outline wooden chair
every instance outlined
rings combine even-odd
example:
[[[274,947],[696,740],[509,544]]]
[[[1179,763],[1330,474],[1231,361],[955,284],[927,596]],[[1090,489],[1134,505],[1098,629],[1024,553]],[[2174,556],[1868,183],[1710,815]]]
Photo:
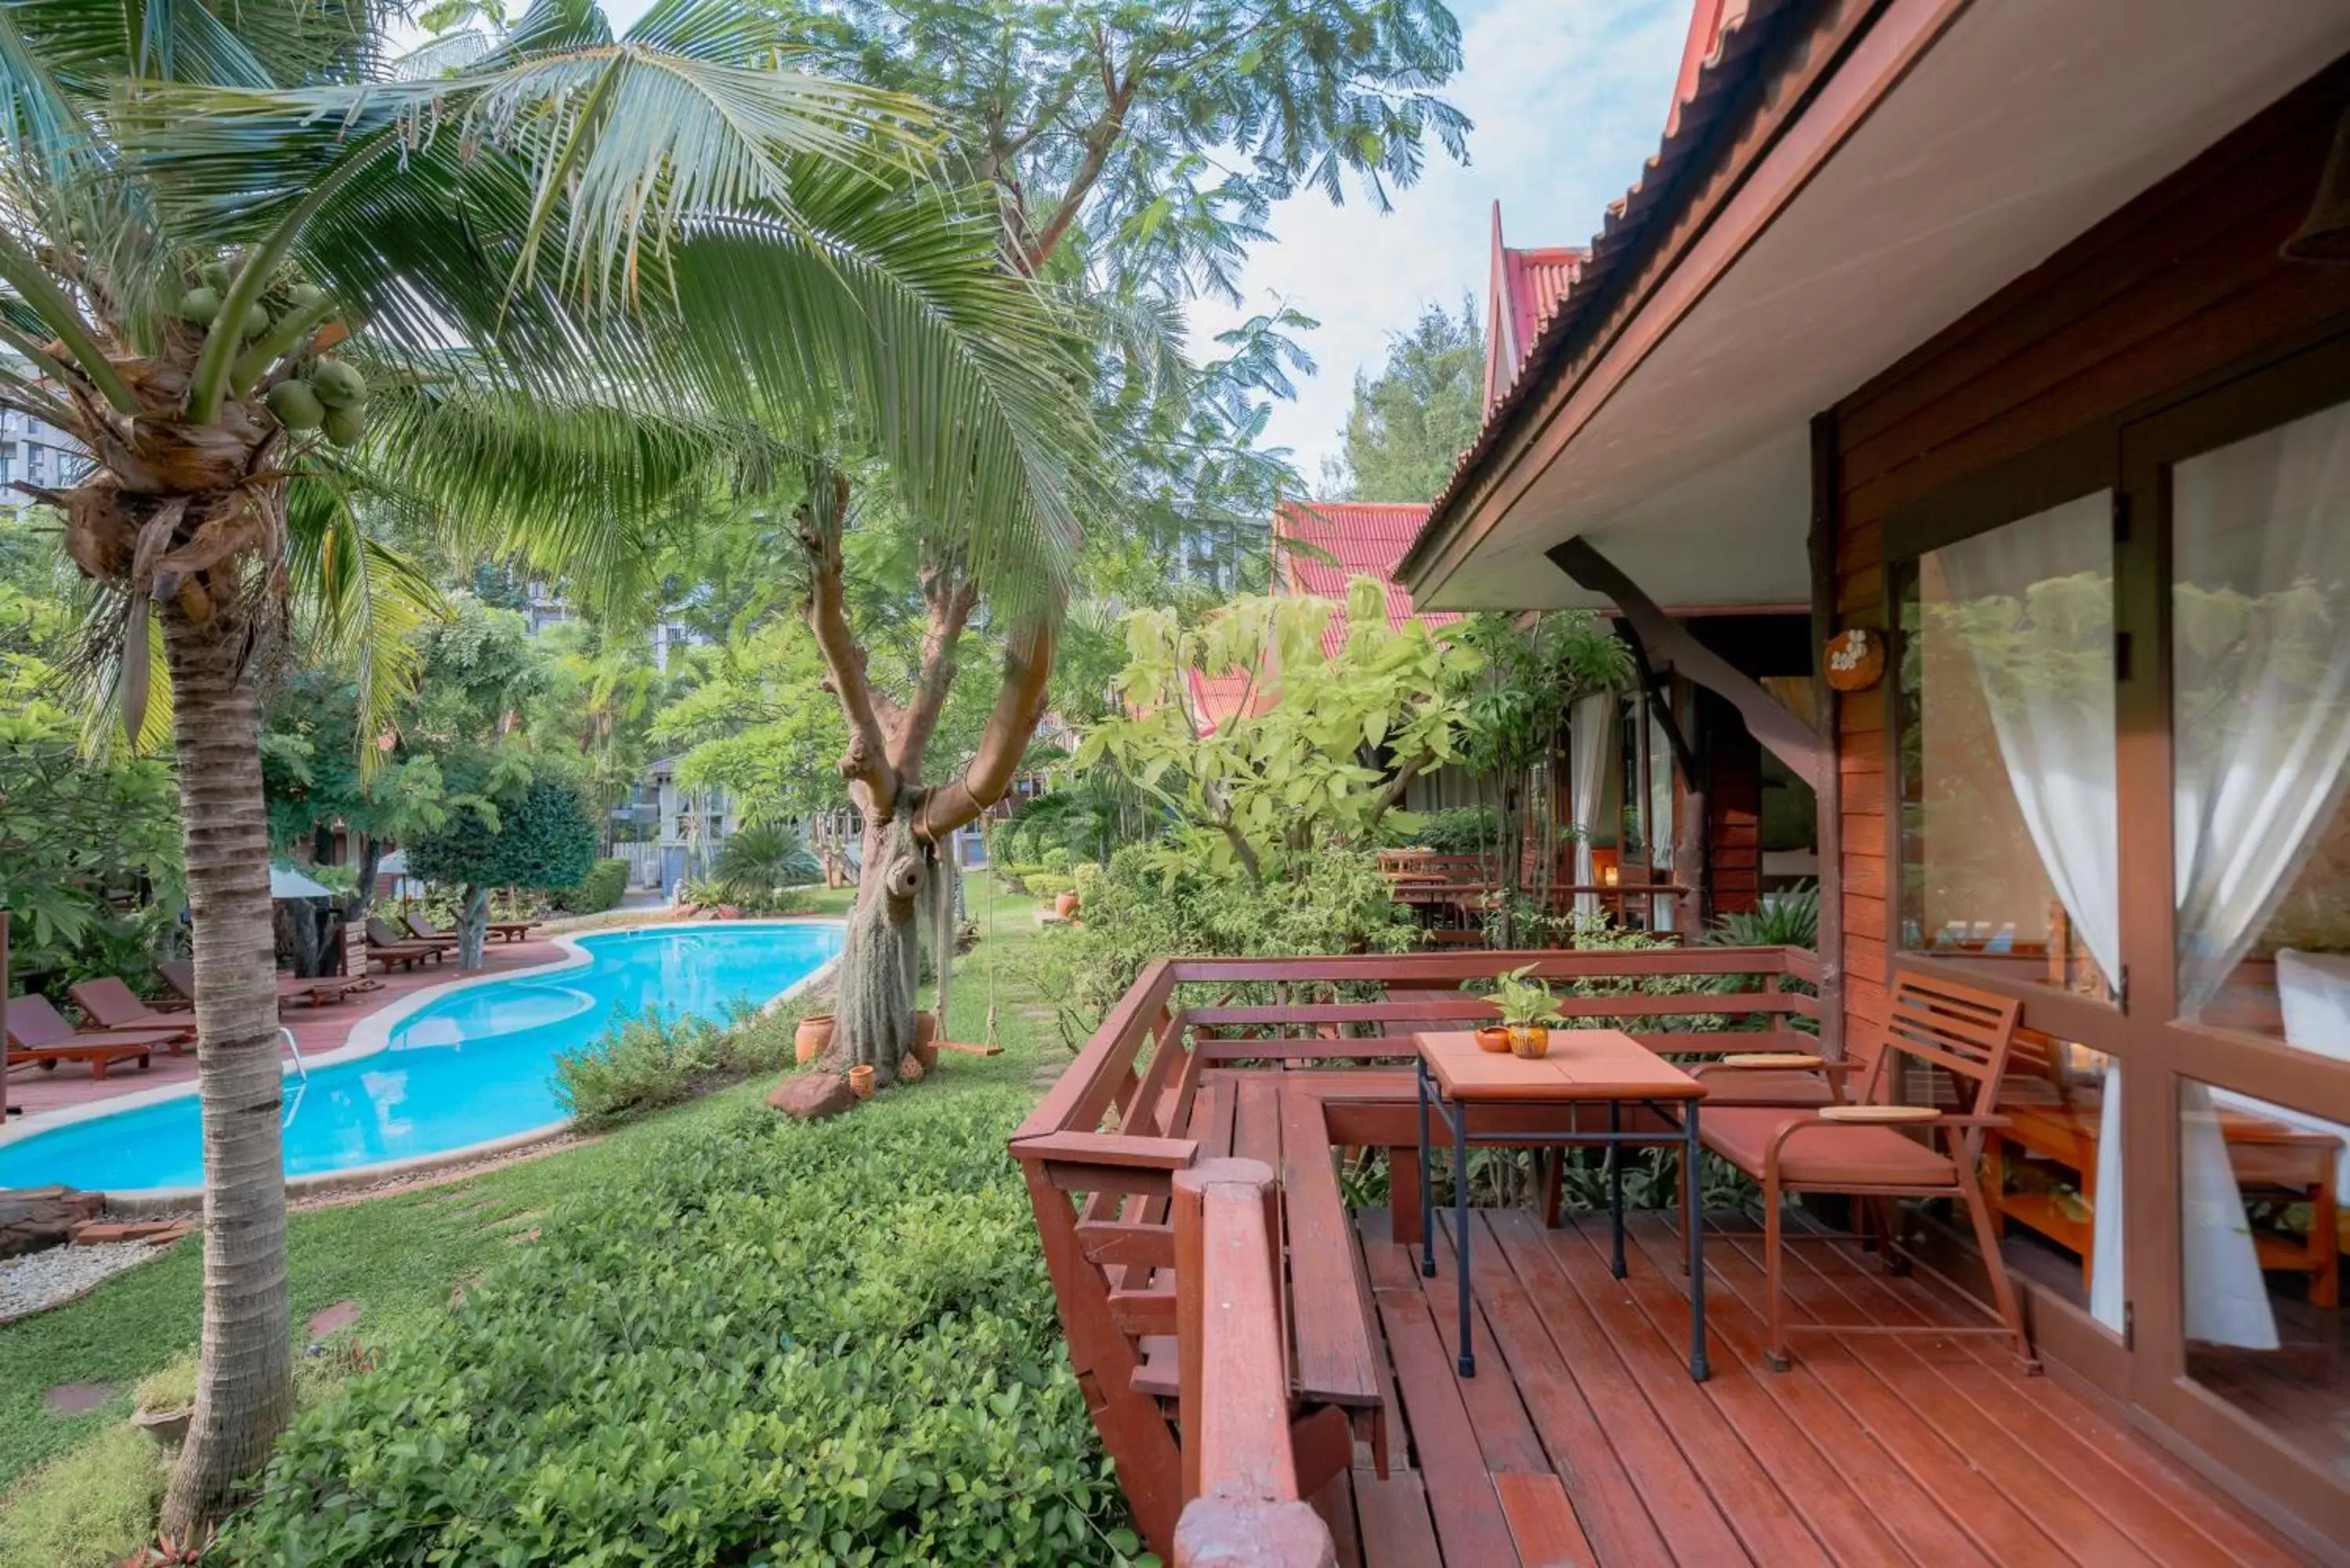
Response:
[[[1783,1244],[1789,1240],[1850,1238],[1788,1237],[1783,1230],[1784,1199],[1794,1193],[1834,1193],[1856,1198],[1882,1216],[1877,1239],[1889,1269],[1899,1269],[1908,1259],[1892,1210],[1900,1199],[1949,1199],[1966,1210],[1995,1298],[1984,1310],[1996,1323],[1981,1326],[1930,1324],[1871,1331],[1930,1335],[1979,1332],[2009,1335],[2026,1371],[2037,1371],[1977,1173],[1987,1132],[2006,1123],[1992,1111],[2014,1035],[2021,1003],[1971,988],[1906,973],[1897,977],[1883,1039],[1856,1103],[1821,1106],[1717,1106],[1710,1096],[1700,1127],[1704,1145],[1762,1184],[1769,1365],[1784,1371],[1790,1332],[1841,1333],[1835,1324],[1788,1324],[1784,1311]]]
[[[90,1066],[93,1078],[103,1080],[110,1064],[133,1058],[141,1068],[148,1067],[158,1040],[152,1033],[76,1032],[43,995],[29,993],[9,999],[6,1010],[6,1065],[30,1064],[51,1071],[62,1061],[83,1061]]]
[[[192,1017],[187,1013],[171,1014],[155,1012],[120,979],[109,976],[78,982],[68,987],[69,997],[98,1028],[112,1032],[150,1033],[176,1054],[195,1039],[196,1030]]]

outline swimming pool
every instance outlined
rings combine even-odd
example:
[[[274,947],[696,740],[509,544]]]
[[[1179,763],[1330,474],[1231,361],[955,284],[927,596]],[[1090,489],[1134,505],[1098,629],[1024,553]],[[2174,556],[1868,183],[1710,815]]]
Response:
[[[549,1127],[566,1119],[553,1091],[552,1059],[601,1035],[616,1019],[656,1008],[667,1015],[723,1019],[730,1006],[764,1003],[810,978],[839,953],[844,931],[836,922],[792,921],[657,928],[565,940],[574,957],[562,965],[419,991],[355,1026],[351,1044],[286,1083],[285,1164],[289,1179],[343,1172],[455,1151]],[[123,1194],[202,1186],[199,1106],[192,1093],[182,1093],[44,1128],[19,1128],[0,1144],[0,1189],[59,1183]]]

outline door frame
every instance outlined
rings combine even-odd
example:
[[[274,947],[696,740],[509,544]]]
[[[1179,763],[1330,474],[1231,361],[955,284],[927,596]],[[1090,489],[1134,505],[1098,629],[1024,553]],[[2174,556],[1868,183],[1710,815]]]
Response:
[[[2185,1337],[2179,1119],[2182,1085],[2199,1082],[2350,1123],[2350,1064],[2246,1033],[2178,1020],[2174,846],[2171,472],[2178,463],[2350,400],[2350,346],[2339,340],[2317,346],[2131,421],[2121,429],[2119,492],[2125,525],[2116,543],[2116,633],[2129,638],[2129,666],[2117,683],[2118,798],[2122,856],[2123,955],[2130,986],[2125,1015],[2131,1047],[2124,1075],[2124,1168],[2131,1199],[2124,1240],[2132,1318],[2131,1402],[2165,1428],[2310,1521],[2350,1517],[2350,1478],[2334,1473],[2189,1375]]]

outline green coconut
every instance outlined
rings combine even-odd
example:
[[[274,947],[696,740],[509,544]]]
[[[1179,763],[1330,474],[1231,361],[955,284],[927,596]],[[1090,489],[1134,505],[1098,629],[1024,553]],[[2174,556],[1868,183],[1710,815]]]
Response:
[[[258,339],[269,330],[274,319],[265,304],[256,301],[248,306],[243,323],[241,337],[245,340]]]
[[[224,262],[216,260],[203,265],[200,268],[200,275],[204,286],[222,295],[229,291],[233,280],[229,266]]]
[[[298,379],[287,379],[270,389],[264,400],[282,426],[292,431],[306,431],[318,428],[325,419],[327,410],[315,391],[307,383]]]
[[[209,326],[218,316],[222,304],[221,293],[208,286],[199,286],[189,290],[182,295],[178,306],[178,312],[182,318],[197,326]]]
[[[362,410],[355,407],[334,407],[324,410],[322,426],[327,438],[338,447],[348,447],[360,441],[365,430],[365,417]]]
[[[368,396],[368,386],[361,372],[347,361],[328,357],[321,357],[315,363],[308,378],[323,401],[331,409],[351,409],[362,404]]]
[[[295,314],[304,315],[313,313],[327,305],[328,296],[324,289],[315,285],[301,284],[295,286],[289,293],[289,307]]]

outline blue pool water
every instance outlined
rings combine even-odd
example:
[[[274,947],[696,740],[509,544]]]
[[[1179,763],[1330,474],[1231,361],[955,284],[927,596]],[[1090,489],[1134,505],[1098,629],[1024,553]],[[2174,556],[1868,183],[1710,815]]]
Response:
[[[723,1019],[731,1005],[764,1003],[814,971],[840,950],[843,931],[834,924],[795,923],[624,932],[578,939],[591,961],[585,967],[483,982],[428,1002],[392,1026],[387,1049],[286,1081],[285,1165],[289,1176],[304,1176],[456,1150],[564,1120],[551,1084],[554,1056],[600,1036],[616,1019],[655,1008],[669,1015]],[[68,1125],[0,1147],[0,1189],[57,1183],[114,1191],[199,1186],[202,1171],[197,1100],[191,1096]]]

